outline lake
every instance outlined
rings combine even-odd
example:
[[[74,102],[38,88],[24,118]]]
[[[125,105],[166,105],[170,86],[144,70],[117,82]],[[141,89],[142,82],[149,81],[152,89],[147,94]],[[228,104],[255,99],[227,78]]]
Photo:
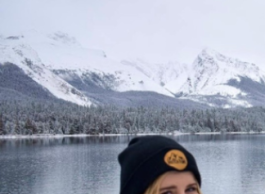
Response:
[[[0,139],[0,194],[92,194],[97,193],[118,194],[119,188],[119,174],[120,168],[117,161],[117,156],[120,151],[125,148],[130,139],[135,136],[109,136],[104,137],[75,137],[53,138],[42,138]],[[265,134],[223,134],[221,135],[182,135],[173,137],[191,152],[196,158],[202,177],[202,190],[204,194],[237,194],[241,193],[264,194],[265,190]]]

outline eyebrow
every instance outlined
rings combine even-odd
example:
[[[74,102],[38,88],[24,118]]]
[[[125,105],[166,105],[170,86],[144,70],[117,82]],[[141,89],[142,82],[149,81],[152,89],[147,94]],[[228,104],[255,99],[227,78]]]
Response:
[[[176,189],[178,187],[171,185],[173,186],[171,186],[160,188],[160,191],[172,189]]]
[[[195,183],[192,183],[186,186],[195,186],[196,185],[197,186],[199,184]]]

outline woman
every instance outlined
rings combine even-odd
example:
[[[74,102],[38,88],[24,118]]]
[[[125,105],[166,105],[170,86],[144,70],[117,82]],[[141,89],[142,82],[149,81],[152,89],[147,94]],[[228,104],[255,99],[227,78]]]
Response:
[[[121,171],[120,194],[201,194],[200,188],[201,184],[201,177],[195,160],[191,153],[190,153],[182,146],[172,139],[162,136],[144,136],[142,137],[137,137],[132,139],[127,147],[119,154],[118,159],[121,167]]]

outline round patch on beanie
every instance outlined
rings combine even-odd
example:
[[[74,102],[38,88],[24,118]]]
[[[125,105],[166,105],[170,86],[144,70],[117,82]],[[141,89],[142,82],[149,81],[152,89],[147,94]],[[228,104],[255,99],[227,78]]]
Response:
[[[182,151],[178,150],[171,150],[167,152],[164,157],[164,160],[166,164],[178,170],[183,170],[187,167],[188,163],[187,159],[185,155]]]

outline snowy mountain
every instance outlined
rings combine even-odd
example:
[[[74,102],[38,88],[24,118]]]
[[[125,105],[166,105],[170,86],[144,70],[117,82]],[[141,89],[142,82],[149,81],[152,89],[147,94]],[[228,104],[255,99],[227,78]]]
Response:
[[[247,95],[241,90],[234,87],[228,85],[229,80],[234,79],[240,81],[240,77],[247,77],[254,81],[258,82],[263,83],[265,79],[265,73],[261,71],[258,67],[253,64],[245,62],[230,58],[220,54],[215,51],[208,49],[204,49],[198,56],[194,62],[191,69],[188,79],[190,80],[184,84],[180,89],[181,92],[189,94],[212,95],[218,94],[226,96],[230,96],[234,97],[240,94]]]
[[[7,65],[11,63],[16,65],[23,70],[25,74],[31,78],[41,86],[45,88],[52,94],[56,97],[61,99],[82,105],[90,105],[91,103],[89,99],[83,94],[65,81],[53,73],[47,68],[43,64],[43,63],[39,55],[41,53],[34,49],[31,44],[27,43],[27,39],[22,36],[12,36],[5,39],[1,38],[0,51],[0,64]]]
[[[227,57],[211,49],[207,48],[202,50],[202,52],[198,55],[193,64],[184,64],[171,62],[167,64],[158,64],[152,65],[140,60],[123,61],[123,63],[129,64],[145,74],[176,96],[181,99],[190,99],[198,102],[205,103],[211,106],[225,107],[226,108],[238,106],[249,107],[257,105],[264,105],[263,99],[265,96],[265,73],[259,67],[252,63],[243,62],[237,59]]]
[[[30,77],[53,95],[58,98],[82,105],[87,105],[98,103],[94,95],[96,93],[102,94],[105,90],[110,91],[124,92],[129,91],[143,91],[154,92],[165,95],[169,97],[175,96],[133,67],[128,66],[121,63],[107,58],[105,52],[96,50],[83,48],[75,39],[65,34],[60,32],[53,34],[45,35],[35,31],[30,31],[18,36],[1,37],[0,42],[0,62],[2,65],[9,64],[15,64],[24,71],[24,73]]]
[[[260,91],[260,87],[264,88],[265,74],[261,69],[254,64],[245,62],[225,56],[213,50],[209,49],[204,49],[197,57],[194,62],[191,66],[191,70],[188,77],[186,82],[179,88],[178,92],[185,96],[193,97],[196,96],[204,96],[209,97],[213,96],[220,97],[227,97],[227,105],[229,108],[229,101],[231,105],[232,104],[246,106],[251,106],[255,104],[252,98],[258,97],[253,90],[261,92],[259,98],[260,96],[261,100],[265,93],[262,93],[262,90]],[[253,88],[248,88],[248,85],[253,85]]]
[[[19,35],[6,37],[0,36],[0,70],[14,65],[21,69],[24,74],[30,78],[36,83],[33,88],[37,85],[50,96],[72,102],[80,105],[103,104],[130,105],[148,105],[159,104],[181,106],[181,104],[187,106],[198,106],[198,103],[212,106],[223,107],[227,107],[264,105],[263,99],[265,96],[265,73],[253,64],[244,62],[224,56],[213,50],[209,49],[205,49],[198,55],[193,64],[184,64],[176,62],[170,62],[166,64],[152,64],[140,59],[132,60],[124,60],[120,62],[110,59],[107,56],[103,51],[83,48],[81,44],[74,38],[64,33],[60,32],[47,35],[34,31],[29,31]],[[8,83],[14,82],[10,77]],[[6,73],[15,68],[10,68]],[[28,79],[22,78],[21,82]],[[4,88],[4,82],[0,87]]]

